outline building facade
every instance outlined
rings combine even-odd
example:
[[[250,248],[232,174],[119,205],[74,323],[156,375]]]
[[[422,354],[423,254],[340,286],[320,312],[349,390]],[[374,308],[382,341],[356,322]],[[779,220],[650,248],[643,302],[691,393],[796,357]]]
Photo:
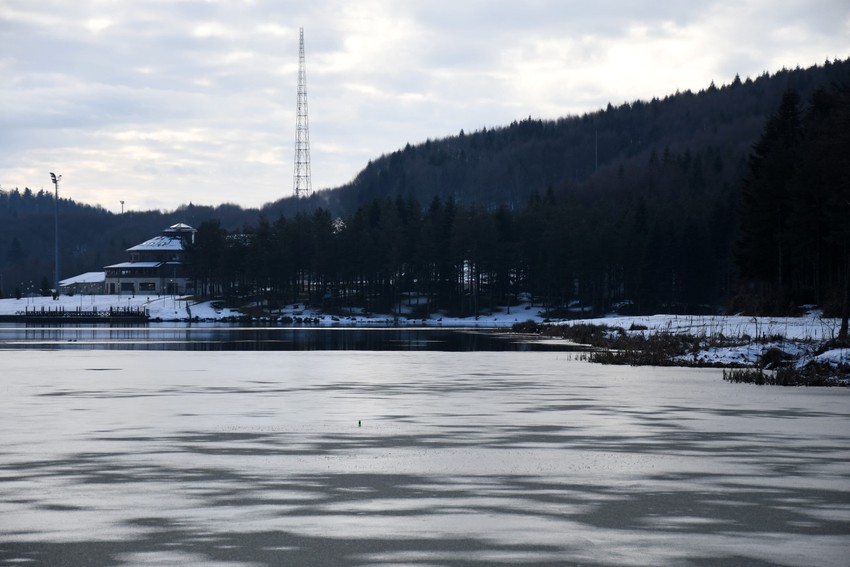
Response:
[[[194,293],[193,282],[189,276],[185,255],[187,245],[194,242],[195,229],[183,223],[178,223],[162,231],[160,235],[128,249],[128,261],[105,267],[105,276],[104,287],[107,294],[143,295],[148,294],[169,294],[184,295]]]
[[[104,293],[105,272],[88,272],[74,277],[65,279],[59,282],[59,293],[67,295],[83,294],[94,295],[100,295]]]

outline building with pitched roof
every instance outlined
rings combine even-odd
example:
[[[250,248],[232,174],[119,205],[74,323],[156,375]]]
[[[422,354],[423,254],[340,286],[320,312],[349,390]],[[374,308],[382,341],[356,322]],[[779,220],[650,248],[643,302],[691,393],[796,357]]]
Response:
[[[83,274],[59,281],[59,292],[68,295],[82,294],[99,295],[104,293],[105,272],[87,272]]]
[[[105,267],[104,289],[106,294],[190,294],[194,292],[193,282],[189,275],[185,259],[186,246],[194,241],[195,229],[183,223],[178,223],[162,231],[160,235],[127,249],[128,261]]]

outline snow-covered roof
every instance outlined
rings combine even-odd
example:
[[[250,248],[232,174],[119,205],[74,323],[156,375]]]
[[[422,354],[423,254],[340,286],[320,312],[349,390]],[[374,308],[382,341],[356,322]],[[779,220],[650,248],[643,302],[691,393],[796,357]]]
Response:
[[[179,251],[183,249],[183,242],[180,237],[160,235],[128,249],[126,251],[148,251],[152,250],[167,251]]]
[[[59,286],[68,286],[76,284],[95,283],[103,283],[105,280],[105,272],[89,272],[72,277],[59,281]]]
[[[122,263],[106,266],[106,268],[154,268],[160,266],[163,262],[124,262]]]

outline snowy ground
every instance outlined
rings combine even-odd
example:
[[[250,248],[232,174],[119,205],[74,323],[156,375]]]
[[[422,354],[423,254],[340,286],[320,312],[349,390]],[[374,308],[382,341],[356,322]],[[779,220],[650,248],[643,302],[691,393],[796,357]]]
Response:
[[[185,321],[196,317],[203,320],[225,320],[230,317],[237,317],[240,313],[227,309],[215,310],[209,302],[197,303],[189,299],[178,296],[158,296],[84,295],[71,296],[63,295],[54,300],[52,297],[36,297],[16,299],[12,298],[0,299],[0,315],[13,315],[29,310],[56,310],[107,311],[111,308],[146,308],[151,318],[169,321]]]
[[[840,320],[835,318],[825,318],[815,311],[801,317],[696,316],[685,315],[619,316],[568,321],[560,324],[595,324],[624,329],[627,333],[644,335],[663,332],[677,334],[685,334],[708,339],[726,337],[740,344],[733,346],[714,347],[708,346],[696,354],[696,358],[704,362],[724,365],[757,363],[765,352],[771,349],[778,349],[796,359],[796,366],[803,366],[811,362],[825,363],[833,366],[850,364],[850,349],[833,349],[817,354],[821,343],[836,338],[840,325]]]
[[[618,316],[570,321],[569,324],[585,323],[602,324],[614,327],[621,327],[628,331],[631,327],[644,327],[648,330],[636,332],[666,332],[710,337],[721,335],[728,337],[741,337],[745,335],[754,338],[782,336],[787,339],[820,341],[836,338],[840,325],[840,320],[835,318],[823,318],[820,313],[815,311],[801,317],[769,317],[723,316],[669,315],[635,316]]]
[[[0,299],[0,315],[12,315],[27,310],[55,310],[60,308],[69,311],[78,309],[105,311],[111,308],[146,308],[151,318],[167,321],[187,321],[195,318],[208,321],[224,321],[240,317],[242,313],[227,308],[215,309],[210,302],[196,302],[188,297],[162,296],[79,295],[63,296],[55,300],[49,297],[39,297],[16,299]],[[303,304],[286,306],[275,313],[275,319],[289,318],[296,322],[305,322],[318,325],[350,326],[381,325],[396,325],[480,327],[509,327],[515,323],[529,321],[543,322],[544,318],[539,307],[532,307],[528,304],[498,309],[491,315],[482,315],[478,317],[458,318],[435,315],[427,319],[397,318],[389,314],[365,314],[356,311],[348,316],[334,316],[325,314],[318,310],[306,308]]]

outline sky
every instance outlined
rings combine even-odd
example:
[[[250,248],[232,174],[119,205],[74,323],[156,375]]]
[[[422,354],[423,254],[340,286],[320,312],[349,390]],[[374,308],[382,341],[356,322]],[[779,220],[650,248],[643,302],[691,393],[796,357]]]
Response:
[[[850,3],[845,0],[597,0],[593,2],[566,0],[299,0],[0,0],[0,190],[54,190],[48,173],[61,174],[60,196],[112,210],[173,210],[183,204],[259,206],[293,194],[299,28],[304,27],[313,191],[336,187],[352,180],[372,158],[430,139],[499,126],[527,117],[549,119],[592,112],[608,105],[730,83],[733,79],[850,57]]]

